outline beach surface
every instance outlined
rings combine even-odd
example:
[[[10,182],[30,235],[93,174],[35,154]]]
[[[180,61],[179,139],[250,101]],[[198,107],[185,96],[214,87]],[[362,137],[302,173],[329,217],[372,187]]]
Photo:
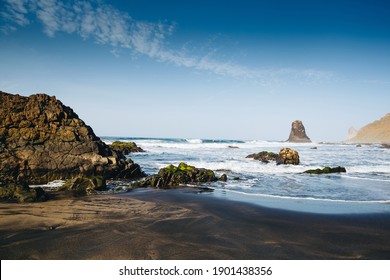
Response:
[[[268,208],[250,204],[217,198],[211,194],[201,193],[196,189],[161,190],[143,189],[123,194],[92,195],[78,198],[58,196],[54,199],[43,203],[21,204],[4,202],[0,202],[0,259],[169,259],[390,259],[390,214],[363,214],[337,215],[304,213]]]

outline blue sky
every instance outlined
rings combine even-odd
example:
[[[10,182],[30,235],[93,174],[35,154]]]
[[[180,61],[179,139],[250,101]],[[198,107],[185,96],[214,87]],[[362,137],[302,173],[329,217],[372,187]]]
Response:
[[[148,1],[142,0],[116,1],[0,0],[0,90],[25,95],[41,92],[53,95],[75,110],[84,121],[92,126],[97,135],[127,136],[282,140],[288,139],[291,122],[297,119],[302,120],[309,136],[315,141],[338,141],[344,139],[350,126],[358,128],[390,112],[390,3],[386,1],[280,1],[276,0],[242,1]]]

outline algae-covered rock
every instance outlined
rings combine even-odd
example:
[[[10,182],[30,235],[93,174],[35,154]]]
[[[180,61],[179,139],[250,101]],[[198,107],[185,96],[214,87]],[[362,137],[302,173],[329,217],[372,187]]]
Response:
[[[298,152],[289,148],[282,148],[279,153],[278,159],[277,160],[277,164],[286,164],[299,165],[300,161]]]
[[[203,168],[197,168],[182,162],[178,166],[170,165],[166,167],[159,170],[158,174],[150,176],[140,182],[133,184],[133,187],[144,187],[148,186],[165,189],[179,187],[180,185],[193,184],[197,184],[217,181],[217,179],[214,172],[211,170]]]
[[[94,191],[101,191],[105,189],[106,187],[106,181],[103,176],[93,176],[89,177],[80,175],[67,181],[59,190],[66,190],[71,191],[74,195],[78,196],[79,195],[84,195],[90,193]]]
[[[26,185],[22,185],[15,183],[11,183],[6,185],[0,186],[0,199],[14,200],[20,202],[37,202],[46,201],[47,199],[47,195],[44,190],[40,187],[32,188]]]
[[[142,148],[137,146],[135,142],[128,142],[114,141],[110,146],[112,150],[119,152],[120,152],[124,155],[127,155],[131,153],[140,152],[145,152]]]
[[[251,154],[246,157],[247,158],[253,158],[254,160],[258,160],[264,163],[269,163],[269,161],[276,161],[278,158],[279,157],[278,154],[271,152],[265,151],[261,151],[263,152]]]
[[[337,166],[339,167],[330,168],[332,167],[325,167],[322,169],[312,169],[304,171],[303,173],[312,174],[322,174],[339,173],[346,172],[346,169],[343,167]]]

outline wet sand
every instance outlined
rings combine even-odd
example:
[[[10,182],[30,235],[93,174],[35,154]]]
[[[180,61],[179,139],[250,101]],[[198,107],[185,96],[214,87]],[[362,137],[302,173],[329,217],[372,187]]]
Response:
[[[390,259],[390,214],[352,215],[335,215],[309,214],[266,208],[249,204],[216,198],[208,194],[199,194],[193,188],[183,190],[137,190],[126,194],[104,195],[94,195],[80,198],[62,197],[42,203],[22,204],[0,202],[0,258],[5,259]]]

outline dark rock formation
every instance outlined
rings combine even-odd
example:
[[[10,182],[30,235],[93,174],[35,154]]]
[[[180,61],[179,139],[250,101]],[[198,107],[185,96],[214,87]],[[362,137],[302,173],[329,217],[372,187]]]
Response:
[[[300,163],[299,156],[298,152],[289,148],[282,148],[279,153],[279,156],[277,160],[277,164],[288,164],[297,165]]]
[[[110,146],[111,149],[117,152],[121,152],[123,155],[127,155],[131,153],[141,152],[145,152],[142,148],[137,146],[135,142],[128,142],[114,141]]]
[[[337,166],[339,167],[330,168],[332,167],[325,167],[322,169],[313,169],[304,171],[303,173],[312,174],[322,174],[337,173],[346,172],[346,169],[343,167]]]
[[[75,196],[84,195],[88,193],[90,193],[94,191],[101,191],[105,189],[106,189],[106,181],[103,176],[93,176],[89,177],[81,175],[80,175],[67,181],[60,189],[61,190],[67,190],[72,192]]]
[[[95,135],[91,128],[85,124],[71,108],[64,105],[54,97],[43,94],[37,94],[26,97],[0,92],[0,185],[6,185],[10,183],[35,184],[45,183],[57,179],[68,179],[80,174],[91,175],[101,175],[105,177],[135,178],[144,176],[139,166],[126,158],[120,153],[113,151]]]
[[[226,182],[227,180],[228,179],[226,174],[222,174],[220,178],[219,177],[218,181]]]
[[[142,181],[133,184],[133,187],[142,187],[153,186],[151,187],[166,189],[178,187],[181,185],[192,184],[197,184],[217,181],[215,174],[212,170],[201,168],[197,168],[193,166],[188,165],[185,163],[180,163],[177,167],[173,165],[168,166],[160,169],[157,175],[153,175],[148,177]]]
[[[28,185],[24,185],[13,183],[9,183],[0,187],[0,198],[3,199],[11,200],[15,200],[19,202],[36,202],[43,201],[47,200],[47,195],[41,187],[31,188],[28,187]]]
[[[290,135],[287,141],[290,142],[303,143],[307,143],[311,142],[310,138],[306,135],[305,129],[301,121],[299,120],[297,120],[292,123],[292,126],[290,134]]]
[[[269,163],[269,161],[277,161],[279,157],[278,154],[272,152],[262,151],[263,152],[251,154],[246,157],[247,158],[252,158],[256,160],[258,160],[264,163]]]

